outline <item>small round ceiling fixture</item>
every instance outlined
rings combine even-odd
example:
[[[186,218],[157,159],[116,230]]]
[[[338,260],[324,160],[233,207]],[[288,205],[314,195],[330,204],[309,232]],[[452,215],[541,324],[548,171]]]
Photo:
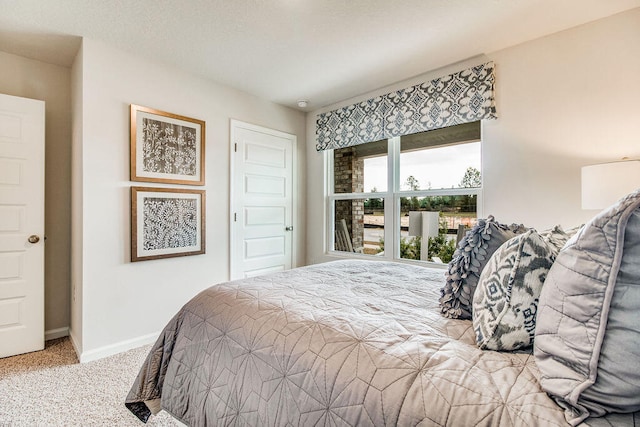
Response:
[[[298,100],[297,105],[301,108],[306,108],[308,105],[308,101],[306,100]]]

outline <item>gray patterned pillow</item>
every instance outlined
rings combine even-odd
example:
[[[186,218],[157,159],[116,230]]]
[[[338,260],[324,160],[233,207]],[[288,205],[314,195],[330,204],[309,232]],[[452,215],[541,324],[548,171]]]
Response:
[[[445,286],[441,290],[440,306],[442,314],[448,318],[471,319],[473,296],[480,274],[491,256],[502,244],[514,236],[528,230],[522,225],[513,224],[509,226],[497,222],[492,215],[485,219],[479,219],[477,224],[470,230],[460,242],[448,267]]]
[[[479,348],[502,351],[510,351],[528,347],[533,344],[538,300],[545,278],[559,251],[569,238],[558,225],[543,236],[532,229],[507,241],[493,254],[480,277],[473,301],[473,323]]]

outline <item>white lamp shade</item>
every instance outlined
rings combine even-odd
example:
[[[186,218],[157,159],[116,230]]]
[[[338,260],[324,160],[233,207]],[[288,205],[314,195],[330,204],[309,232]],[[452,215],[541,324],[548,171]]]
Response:
[[[582,167],[582,209],[603,209],[611,205],[625,195],[634,191],[640,187],[640,160],[625,161],[601,164]]]

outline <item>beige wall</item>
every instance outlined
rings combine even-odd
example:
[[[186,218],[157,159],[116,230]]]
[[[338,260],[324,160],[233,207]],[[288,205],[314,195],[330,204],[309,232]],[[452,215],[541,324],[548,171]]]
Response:
[[[227,280],[229,276],[229,198],[230,120],[234,119],[297,135],[298,191],[294,198],[300,217],[305,218],[305,113],[268,102],[246,93],[223,86],[160,63],[145,60],[96,41],[84,39],[81,54],[74,65],[74,117],[83,123],[74,142],[74,195],[81,207],[74,211],[74,245],[81,245],[82,264],[74,268],[74,287],[81,287],[73,304],[79,318],[73,321],[71,334],[83,361],[106,355],[154,340],[162,327],[189,298],[210,285]],[[135,183],[129,180],[129,107],[132,103],[203,120],[206,124],[206,230],[207,254],[130,263],[130,187],[134,185],[163,187],[149,183]],[[305,258],[303,219],[294,238],[298,257],[296,264],[301,265]]]
[[[45,231],[46,235],[45,256],[45,328],[48,338],[66,335],[69,324],[70,308],[70,239],[71,175],[70,171],[71,153],[71,130],[70,69],[33,60],[0,51],[0,93],[41,100],[45,101]]]
[[[72,138],[71,171],[72,176],[71,189],[72,194],[71,215],[73,219],[71,229],[71,303],[70,326],[78,331],[82,330],[82,302],[83,247],[82,243],[83,235],[83,198],[82,165],[83,111],[83,53],[82,46],[80,46],[71,70],[72,127]],[[79,350],[82,346],[82,334],[75,334],[75,344]]]
[[[324,195],[324,156],[315,151],[315,122],[317,114],[484,62],[494,60],[496,65],[497,120],[483,122],[483,143],[482,162],[484,182],[482,216],[493,214],[500,222],[521,222],[529,226],[543,229],[559,223],[566,227],[577,225],[590,219],[596,212],[582,210],[580,204],[580,166],[640,155],[640,86],[636,83],[640,72],[638,48],[640,41],[640,8],[513,47],[468,60],[362,96],[315,111],[307,116],[307,164],[309,180],[307,185],[308,201],[307,263],[323,262],[332,258],[324,254],[326,229]]]
[[[507,220],[542,228],[558,223],[569,227],[588,220],[597,212],[581,210],[581,166],[640,156],[640,86],[637,82],[640,71],[640,9],[634,10],[488,55],[496,62],[498,120],[486,122],[483,128],[483,164],[486,188],[484,195],[485,212]]]

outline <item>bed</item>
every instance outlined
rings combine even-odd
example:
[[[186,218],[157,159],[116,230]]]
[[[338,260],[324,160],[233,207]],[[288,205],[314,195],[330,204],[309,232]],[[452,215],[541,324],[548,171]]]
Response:
[[[461,240],[446,270],[402,263],[367,260],[341,260],[215,285],[193,298],[169,322],[151,350],[124,403],[144,423],[155,411],[163,409],[187,425],[310,426],[631,426],[640,425],[640,207],[640,189],[624,197],[584,225],[565,232],[559,225],[543,232],[517,224],[502,225],[491,216],[480,220]]]
[[[218,284],[202,292],[184,306],[167,325],[149,354],[126,400],[127,407],[145,423],[156,404],[182,422],[194,426],[214,425],[293,426],[331,425],[374,426],[390,425],[477,426],[484,425],[507,426],[567,426],[562,409],[540,388],[535,360],[531,352],[500,352],[479,350],[470,320],[445,319],[440,313],[438,303],[444,270],[400,263],[357,260],[344,260],[304,267],[280,273]]]

